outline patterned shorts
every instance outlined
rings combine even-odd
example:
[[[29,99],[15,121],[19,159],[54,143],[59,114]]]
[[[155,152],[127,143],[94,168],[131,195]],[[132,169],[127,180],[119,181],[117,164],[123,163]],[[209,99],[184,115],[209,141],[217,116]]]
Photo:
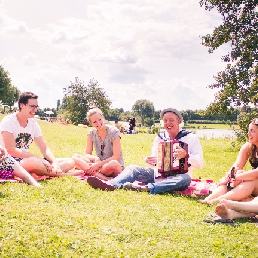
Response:
[[[1,161],[0,162],[0,178],[3,179],[9,179],[14,177],[14,165],[15,161],[8,153],[8,156]]]

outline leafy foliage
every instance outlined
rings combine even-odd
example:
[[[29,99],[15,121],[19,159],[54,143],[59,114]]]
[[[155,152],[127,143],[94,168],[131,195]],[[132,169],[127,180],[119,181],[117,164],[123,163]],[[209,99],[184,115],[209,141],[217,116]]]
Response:
[[[257,0],[234,1],[232,0],[225,1],[217,0],[200,0],[200,5],[205,7],[206,10],[210,10],[214,8],[222,15],[223,20],[223,24],[215,28],[213,33],[202,37],[202,45],[209,47],[209,53],[211,53],[223,44],[227,43],[231,43],[231,51],[224,56],[223,55],[221,60],[228,63],[224,71],[219,72],[214,78],[216,82],[208,87],[212,89],[219,89],[218,93],[215,96],[214,102],[208,107],[207,112],[212,114],[217,113],[224,113],[229,115],[233,111],[233,107],[248,106],[256,105],[258,101],[258,68],[257,64],[258,60],[258,40],[257,36],[258,26]]]
[[[132,107],[132,111],[138,115],[141,119],[142,126],[143,125],[146,123],[148,123],[148,125],[152,125],[150,124],[149,123],[151,118],[154,124],[154,120],[152,119],[154,115],[154,111],[155,111],[153,103],[147,100],[137,100],[133,106]]]
[[[11,108],[14,104],[14,103],[18,101],[19,96],[20,92],[16,87],[12,85],[11,80],[11,79],[9,76],[9,72],[4,70],[4,69],[0,64],[0,102],[1,100],[3,104],[7,105]]]
[[[86,114],[90,106],[95,106],[101,109],[105,115],[106,113],[107,115],[111,102],[104,91],[100,86],[97,80],[93,79],[90,80],[87,86],[85,86],[83,81],[79,80],[78,77],[75,77],[75,82],[70,82],[70,85],[63,89],[65,95],[63,99],[62,109],[70,114],[70,121],[74,124],[87,123],[86,118]]]
[[[105,118],[108,120],[112,120],[113,121],[117,120],[117,121],[121,120],[121,115],[124,111],[123,108],[117,108],[113,109],[109,109],[108,116],[107,114]]]

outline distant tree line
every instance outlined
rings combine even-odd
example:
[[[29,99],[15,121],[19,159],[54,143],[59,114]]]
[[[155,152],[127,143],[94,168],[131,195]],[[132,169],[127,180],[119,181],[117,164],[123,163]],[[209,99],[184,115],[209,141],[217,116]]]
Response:
[[[64,95],[62,101],[58,100],[56,108],[50,108],[38,109],[36,113],[39,116],[44,119],[61,116],[65,119],[69,119],[69,122],[76,125],[79,124],[88,124],[86,117],[87,112],[91,106],[96,106],[102,110],[105,116],[106,120],[113,121],[129,121],[130,118],[135,117],[139,126],[144,126],[151,127],[156,123],[160,123],[160,114],[161,110],[155,110],[154,105],[151,101],[143,99],[136,101],[133,105],[131,111],[126,111],[122,108],[110,108],[112,102],[100,86],[97,80],[91,79],[87,85],[77,77],[75,77],[75,81],[68,84],[63,90]],[[246,114],[253,113],[253,109],[249,107],[245,107],[241,108],[237,107],[232,109],[232,106],[230,112],[221,113],[221,112],[214,113],[206,112],[206,110],[179,110],[182,114],[185,123],[191,123],[234,123],[239,122],[244,129],[248,124],[246,118]],[[0,100],[5,104],[9,105],[9,111],[11,111],[15,102],[17,102],[20,91],[15,87],[11,85],[11,81],[8,73],[4,71],[2,67],[0,69],[2,76],[0,87]]]

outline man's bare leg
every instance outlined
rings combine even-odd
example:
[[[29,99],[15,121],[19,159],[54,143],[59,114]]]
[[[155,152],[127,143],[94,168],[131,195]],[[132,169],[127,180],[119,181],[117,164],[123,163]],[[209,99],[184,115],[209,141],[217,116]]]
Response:
[[[42,187],[31,175],[31,174],[24,169],[18,162],[15,162],[14,165],[14,175],[20,178],[26,183],[30,185],[32,185],[38,187]]]
[[[40,159],[35,158],[31,157],[33,158],[26,158],[22,160],[21,160],[20,164],[24,169],[30,173],[33,173],[37,175],[38,176],[43,176],[58,177],[69,176],[78,175],[78,173],[77,171],[58,172],[59,173],[57,173],[53,171],[48,171],[43,163]],[[72,162],[70,163],[70,167],[73,163],[74,164],[72,159]],[[84,174],[82,171],[79,174]],[[66,170],[68,168],[67,166]]]
[[[30,173],[34,173],[38,176],[55,176],[56,174],[56,173],[51,171],[47,171],[47,170],[45,166],[41,160],[33,157],[29,158],[25,158],[20,161],[20,165],[27,171]]]
[[[75,167],[75,163],[73,159],[71,158],[57,158],[58,163],[60,168],[61,168],[62,172],[66,173],[67,172],[71,170]]]

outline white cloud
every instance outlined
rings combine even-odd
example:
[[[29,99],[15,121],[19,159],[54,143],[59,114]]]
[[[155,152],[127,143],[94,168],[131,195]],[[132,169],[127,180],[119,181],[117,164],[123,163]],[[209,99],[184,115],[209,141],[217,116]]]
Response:
[[[209,12],[200,7],[198,1],[186,0],[156,0],[142,1],[130,0],[92,1],[74,0],[36,1],[0,0],[0,38],[1,42],[0,57],[0,63],[9,71],[14,85],[23,90],[37,91],[39,99],[44,99],[40,105],[44,107],[56,107],[56,99],[62,99],[62,89],[77,77],[86,82],[95,77],[113,102],[112,106],[129,110],[137,99],[147,99],[153,102],[156,109],[160,109],[171,105],[180,109],[196,109],[205,108],[213,98],[213,92],[205,87],[213,82],[213,75],[223,69],[224,65],[219,58],[227,51],[228,47],[219,48],[213,55],[208,55],[208,49],[201,45],[200,35],[212,32],[213,28],[219,24],[222,18],[214,11]]]
[[[31,66],[35,65],[35,63],[36,55],[32,54],[33,53],[28,53],[27,55],[22,58],[24,65]]]

